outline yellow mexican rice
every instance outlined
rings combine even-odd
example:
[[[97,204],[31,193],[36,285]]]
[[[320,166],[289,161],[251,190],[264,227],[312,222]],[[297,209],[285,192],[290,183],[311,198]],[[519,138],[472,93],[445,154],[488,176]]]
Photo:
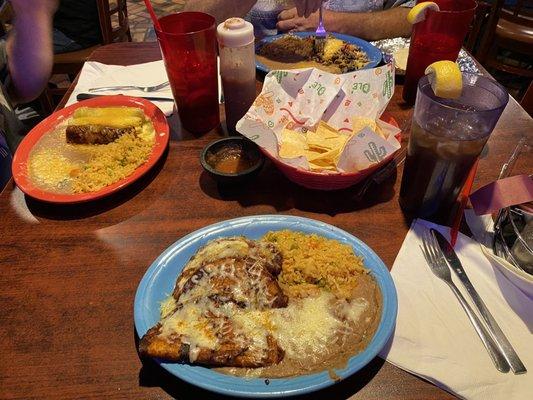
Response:
[[[358,284],[358,277],[369,272],[363,265],[363,259],[355,255],[351,246],[316,235],[309,235],[299,232],[285,230],[266,233],[263,239],[276,244],[283,255],[282,271],[278,279],[283,290],[291,297],[306,297],[310,295],[314,295],[323,287],[339,297],[351,298],[350,294]]]

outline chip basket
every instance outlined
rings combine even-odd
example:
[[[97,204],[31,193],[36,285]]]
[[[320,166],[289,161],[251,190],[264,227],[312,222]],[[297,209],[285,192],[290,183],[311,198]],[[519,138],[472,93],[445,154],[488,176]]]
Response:
[[[383,159],[380,163],[373,165],[366,169],[351,173],[345,173],[339,172],[335,173],[327,172],[315,172],[294,167],[294,166],[284,163],[261,148],[266,157],[270,159],[277,168],[291,181],[306,188],[311,189],[327,191],[343,189],[354,185],[365,179],[374,172],[384,166],[393,158],[395,153],[390,154],[387,158]],[[397,121],[391,116],[385,113],[379,118],[382,120],[399,128]],[[395,136],[400,140],[401,132]]]

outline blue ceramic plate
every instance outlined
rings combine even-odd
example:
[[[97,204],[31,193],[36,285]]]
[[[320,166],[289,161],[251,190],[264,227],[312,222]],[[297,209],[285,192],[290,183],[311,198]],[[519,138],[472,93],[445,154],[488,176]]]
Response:
[[[367,69],[377,67],[382,60],[382,51],[365,40],[348,35],[336,33],[327,33],[333,36],[344,41],[358,46],[361,50],[365,52],[370,62],[364,67],[361,69]],[[258,41],[255,47],[256,55],[259,50],[265,43],[270,43],[287,34],[280,34],[278,35],[270,36]],[[270,68],[256,59],[256,68],[266,73],[270,72]],[[315,35],[315,32],[293,32],[292,34],[301,37],[306,37]]]
[[[134,319],[137,332],[140,338],[159,320],[159,305],[173,290],[177,276],[191,256],[209,241],[221,237],[240,235],[257,240],[269,231],[288,229],[321,235],[351,245],[356,254],[363,256],[366,267],[371,270],[380,288],[383,298],[383,311],[380,323],[372,340],[364,351],[350,359],[346,368],[334,371],[339,377],[346,378],[358,371],[373,359],[386,343],[394,328],[397,309],[397,299],[394,284],[387,268],[378,256],[360,240],[344,231],[328,224],[305,218],[280,215],[261,215],[241,218],[225,221],[197,230],[174,243],[159,256],[146,272],[137,290],[134,305]],[[308,393],[335,384],[326,371],[319,373],[291,378],[271,379],[267,386],[264,379],[246,379],[222,374],[208,368],[177,363],[169,363],[155,360],[165,369],[177,377],[190,383],[211,391],[233,396],[250,397],[282,397],[291,395]]]

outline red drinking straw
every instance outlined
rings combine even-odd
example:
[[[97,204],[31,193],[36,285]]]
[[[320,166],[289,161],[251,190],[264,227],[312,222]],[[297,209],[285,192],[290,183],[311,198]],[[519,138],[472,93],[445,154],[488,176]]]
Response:
[[[158,31],[162,32],[162,30],[157,17],[154,11],[151,3],[150,0],[144,0],[144,2],[147,8],[152,20],[155,27]]]
[[[463,214],[470,194],[477,169],[478,161],[476,161],[472,167],[470,171],[466,181],[460,194],[460,203],[451,228],[450,231],[450,238],[451,246],[454,247],[456,243],[457,238],[459,229],[462,219]]]

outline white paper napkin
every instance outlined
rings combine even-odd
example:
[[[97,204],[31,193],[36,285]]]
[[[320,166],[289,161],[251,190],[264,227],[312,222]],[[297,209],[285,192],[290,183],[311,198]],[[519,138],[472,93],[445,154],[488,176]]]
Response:
[[[88,93],[89,88],[124,85],[147,86],[157,85],[168,80],[163,61],[161,60],[152,62],[127,66],[109,65],[90,61],[85,63],[79,76],[78,82],[66,105],[70,105],[77,102],[76,96],[80,93]],[[173,98],[170,85],[156,92],[146,93],[139,90],[114,90],[110,91],[94,92],[94,94],[105,95],[120,94],[140,97],[144,96],[168,98]],[[151,101],[167,116],[172,115],[174,108],[174,101]]]
[[[415,220],[405,239],[391,271],[397,289],[399,306],[395,332],[389,344],[380,355],[393,364],[425,379],[448,391],[466,399],[531,399],[533,394],[533,301],[506,280],[504,276],[494,269],[482,253],[478,243],[460,233],[455,249],[472,283],[529,371],[522,375],[515,375],[511,372],[504,374],[497,371],[464,311],[448,286],[431,272],[420,250],[422,233],[430,227],[438,230],[449,239],[449,228],[438,226],[422,220]],[[452,278],[469,303],[473,305],[461,284],[452,271]]]

